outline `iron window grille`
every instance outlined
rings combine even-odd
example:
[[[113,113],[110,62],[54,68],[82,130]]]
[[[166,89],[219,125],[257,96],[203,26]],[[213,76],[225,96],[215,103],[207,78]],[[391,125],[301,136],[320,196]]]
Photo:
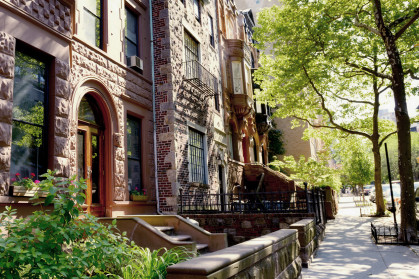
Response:
[[[189,154],[190,174],[190,178],[191,182],[195,182],[206,183],[206,166],[205,161],[204,138],[204,134],[200,132],[193,129],[189,129]]]

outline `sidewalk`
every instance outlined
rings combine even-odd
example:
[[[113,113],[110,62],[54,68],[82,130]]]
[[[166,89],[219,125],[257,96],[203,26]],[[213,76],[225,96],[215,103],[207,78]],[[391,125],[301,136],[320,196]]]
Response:
[[[414,253],[408,246],[384,245],[377,245],[372,241],[371,236],[370,222],[377,219],[369,217],[359,217],[360,212],[359,208],[355,207],[352,196],[340,197],[339,208],[339,213],[335,220],[331,220],[327,223],[326,230],[326,236],[324,240],[320,245],[317,255],[307,269],[304,268],[302,273],[303,279],[312,278],[325,278],[329,279],[350,278],[389,278],[394,279],[415,278],[419,278],[419,256]]]

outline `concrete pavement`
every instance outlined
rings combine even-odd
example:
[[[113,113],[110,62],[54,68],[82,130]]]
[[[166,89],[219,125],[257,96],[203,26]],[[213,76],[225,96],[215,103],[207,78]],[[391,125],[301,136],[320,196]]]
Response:
[[[339,208],[339,213],[335,220],[328,221],[326,229],[326,236],[324,240],[320,245],[317,255],[307,269],[304,268],[302,273],[303,279],[312,278],[326,278],[330,279],[351,278],[385,278],[398,279],[419,278],[419,256],[412,251],[408,246],[384,245],[376,245],[371,238],[370,222],[377,220],[377,218],[367,217],[359,217],[360,213],[359,208],[355,207],[352,196],[340,197]]]

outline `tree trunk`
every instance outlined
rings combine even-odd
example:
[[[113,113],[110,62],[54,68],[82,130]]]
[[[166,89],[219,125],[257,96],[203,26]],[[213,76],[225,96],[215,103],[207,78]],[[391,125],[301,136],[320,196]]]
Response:
[[[381,1],[375,0],[375,16],[376,24],[379,30],[385,45],[388,58],[392,71],[392,88],[395,104],[395,114],[397,123],[398,143],[399,158],[398,162],[401,188],[401,233],[400,238],[404,241],[410,242],[417,240],[417,233],[415,207],[413,177],[411,158],[411,148],[410,121],[407,109],[406,96],[403,69],[396,43],[396,39],[384,22],[381,10]]]
[[[383,216],[385,213],[385,207],[382,190],[381,169],[381,156],[378,141],[372,141],[373,145],[374,167],[374,179],[375,183],[376,205],[376,215],[379,216]]]

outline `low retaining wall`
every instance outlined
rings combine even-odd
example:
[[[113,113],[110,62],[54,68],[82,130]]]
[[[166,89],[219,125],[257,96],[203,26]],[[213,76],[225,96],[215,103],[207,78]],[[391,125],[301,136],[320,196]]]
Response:
[[[243,243],[174,265],[167,268],[167,279],[178,279],[182,278],[197,279],[209,278],[214,279],[221,278],[225,279],[230,278],[236,279],[241,278],[256,278],[261,279],[284,278],[301,278],[301,260],[299,256],[299,252],[300,246],[297,240],[299,235],[296,230],[284,229],[247,241]]]
[[[300,245],[300,257],[302,261],[302,266],[307,268],[319,245],[319,243],[316,226],[315,225],[314,219],[303,219],[291,225],[289,229],[296,229],[298,232],[298,237]]]
[[[306,213],[292,213],[288,214],[280,213],[253,213],[246,214],[234,213],[227,213],[223,214],[181,214],[184,218],[188,217],[199,222],[199,226],[212,233],[227,233],[228,245],[230,246],[282,229],[286,229],[290,228],[290,225],[307,218],[314,218],[314,214]]]

